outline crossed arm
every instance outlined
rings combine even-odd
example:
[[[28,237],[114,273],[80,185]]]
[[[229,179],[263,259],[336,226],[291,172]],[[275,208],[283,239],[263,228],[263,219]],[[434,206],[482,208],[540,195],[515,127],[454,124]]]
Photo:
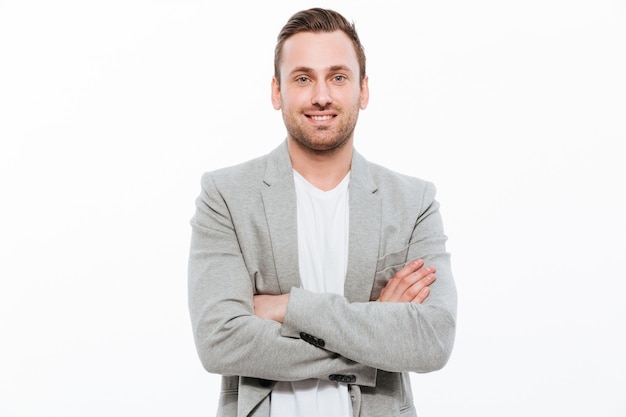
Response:
[[[257,285],[273,281],[262,272],[272,270],[271,262],[259,248],[269,246],[269,242],[246,248],[247,261],[243,255],[240,238],[235,231],[237,223],[247,223],[238,230],[257,230],[248,224],[256,213],[247,210],[248,205],[228,204],[208,176],[202,184],[205,188],[197,201],[197,211],[192,222],[192,237],[189,267],[189,304],[194,334],[200,359],[209,372],[284,381],[312,378],[327,378],[331,374],[354,374],[359,385],[375,386],[376,370],[426,372],[438,369],[444,365],[451,351],[454,337],[456,296],[437,207],[430,192],[408,247],[409,259],[419,258],[402,268],[389,279],[385,277],[385,270],[377,271],[376,279],[385,282],[375,302],[351,302],[338,294],[316,294],[297,287],[282,295],[259,295],[258,292],[278,294],[275,288],[258,291]],[[323,349],[301,340],[302,332],[326,341]]]
[[[435,267],[431,265],[426,266],[421,258],[409,263],[395,274],[381,291],[379,298],[375,301],[382,302],[409,302],[417,304],[421,304],[430,294],[430,290],[429,286],[436,280]],[[281,324],[285,319],[290,293],[278,295],[254,295],[254,314],[260,318],[273,320]]]

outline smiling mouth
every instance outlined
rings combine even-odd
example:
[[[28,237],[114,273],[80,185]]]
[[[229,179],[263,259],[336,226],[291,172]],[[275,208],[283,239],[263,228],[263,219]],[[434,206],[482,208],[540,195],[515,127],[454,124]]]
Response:
[[[331,115],[325,115],[321,116],[307,116],[310,118],[317,121],[323,121],[332,119],[335,116]]]

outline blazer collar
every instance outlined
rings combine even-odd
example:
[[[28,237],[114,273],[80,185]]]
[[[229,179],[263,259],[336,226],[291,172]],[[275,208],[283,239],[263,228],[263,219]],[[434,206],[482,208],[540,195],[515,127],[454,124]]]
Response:
[[[354,151],[351,168],[349,191],[350,216],[348,269],[344,286],[344,295],[350,302],[364,302],[369,301],[375,274],[379,248],[382,202],[377,193],[378,188],[369,170],[369,164],[358,152]],[[281,293],[288,293],[292,287],[301,287],[299,272],[295,186],[293,178],[293,171],[285,140],[281,145],[269,154],[267,168],[263,181],[266,187],[262,193],[266,217],[269,229],[273,254],[282,254],[274,259]]]

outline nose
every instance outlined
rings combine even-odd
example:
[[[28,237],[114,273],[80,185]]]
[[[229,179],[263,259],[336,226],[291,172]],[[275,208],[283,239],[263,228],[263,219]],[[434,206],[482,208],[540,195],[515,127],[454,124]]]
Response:
[[[312,104],[316,104],[322,107],[324,107],[332,103],[332,99],[329,88],[325,82],[319,82],[316,86],[312,99]]]

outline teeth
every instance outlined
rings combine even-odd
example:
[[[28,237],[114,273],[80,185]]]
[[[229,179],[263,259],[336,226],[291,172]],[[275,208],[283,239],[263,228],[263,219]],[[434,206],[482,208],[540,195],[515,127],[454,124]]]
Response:
[[[332,118],[332,116],[330,115],[327,115],[323,116],[311,116],[312,119],[318,121],[328,120]]]

